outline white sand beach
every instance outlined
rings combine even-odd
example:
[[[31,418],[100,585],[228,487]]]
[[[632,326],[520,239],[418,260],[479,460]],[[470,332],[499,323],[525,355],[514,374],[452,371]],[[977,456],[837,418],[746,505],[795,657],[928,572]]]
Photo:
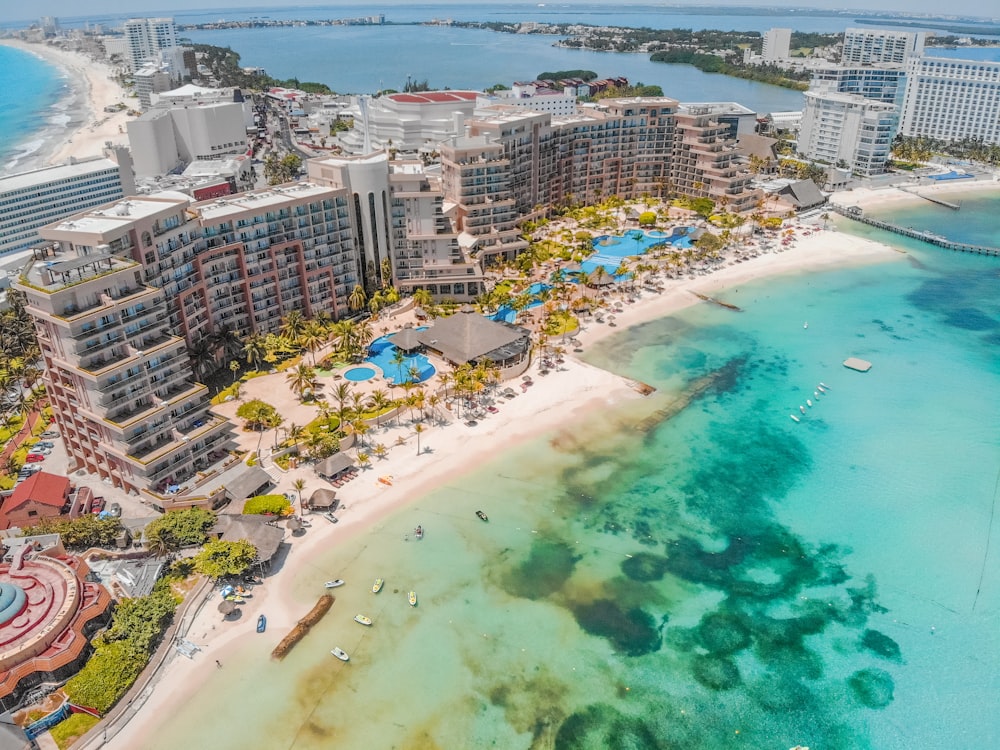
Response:
[[[599,405],[641,403],[635,384],[569,356],[563,369],[539,377],[536,364],[529,371],[534,383],[510,401],[499,400],[497,411],[471,427],[444,411],[441,425],[430,425],[420,439],[421,451],[418,455],[413,427],[407,423],[374,429],[368,440],[394,446],[385,459],[337,491],[343,507],[337,514],[342,521],[334,527],[319,516],[304,516],[312,525],[302,537],[285,536],[292,547],[280,570],[254,590],[254,598],[244,606],[242,622],[254,622],[258,613],[267,611],[269,631],[284,636],[312,604],[294,600],[286,583],[304,575],[316,575],[310,566],[316,551],[348,536],[363,534],[396,509],[413,502],[433,488],[480,465],[501,450],[534,437],[566,429],[569,433],[576,418]],[[709,276],[667,281],[663,293],[645,291],[616,318],[617,328],[592,323],[576,337],[583,347],[622,329],[661,317],[701,302],[691,291],[722,296],[746,283],[780,274],[809,272],[852,264],[887,262],[904,257],[887,245],[816,227],[800,228],[799,235],[785,250],[723,267]],[[219,662],[235,664],[240,639],[253,630],[221,623],[214,606],[205,605],[194,620],[186,636],[204,649],[193,660],[170,656],[137,713],[126,725],[110,728],[106,748],[135,748],[187,699],[187,686],[203,682]],[[280,491],[291,491],[294,480],[301,477],[308,483],[304,496],[325,484],[306,466],[288,471],[277,484]],[[283,373],[249,381],[248,386],[263,393],[287,386],[270,379],[285,379]],[[379,476],[391,477],[391,486],[379,481]]]
[[[831,203],[843,206],[858,206],[864,209],[872,209],[885,206],[921,202],[920,195],[935,196],[945,196],[1000,191],[1000,176],[941,181],[930,185],[926,179],[919,183],[880,188],[858,188],[835,192],[830,197]]]
[[[113,79],[113,70],[109,65],[91,59],[83,54],[44,44],[33,44],[11,39],[2,39],[0,43],[38,55],[66,72],[70,78],[73,94],[77,99],[64,132],[59,134],[59,140],[48,143],[39,151],[24,159],[18,165],[18,171],[24,171],[62,163],[71,157],[79,159],[101,155],[106,142],[126,144],[125,124],[130,118],[126,111],[137,106],[137,101]],[[125,103],[126,109],[112,114],[104,111],[105,107],[109,107]]]

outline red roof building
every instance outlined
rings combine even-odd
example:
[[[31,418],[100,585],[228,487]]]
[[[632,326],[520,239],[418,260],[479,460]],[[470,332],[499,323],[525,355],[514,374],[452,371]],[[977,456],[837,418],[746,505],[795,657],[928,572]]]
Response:
[[[39,471],[15,487],[13,493],[5,500],[0,508],[0,529],[8,529],[12,526],[29,526],[38,523],[41,519],[59,516],[69,511],[71,486],[68,478],[43,471]]]

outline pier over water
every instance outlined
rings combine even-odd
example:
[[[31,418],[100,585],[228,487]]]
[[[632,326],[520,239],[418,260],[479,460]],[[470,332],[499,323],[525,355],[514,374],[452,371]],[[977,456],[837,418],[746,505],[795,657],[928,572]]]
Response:
[[[954,251],[1000,257],[1000,248],[955,242],[931,232],[905,227],[881,220],[864,216],[862,209],[857,206],[843,206],[831,203],[830,208],[837,213],[850,219],[890,232]]]

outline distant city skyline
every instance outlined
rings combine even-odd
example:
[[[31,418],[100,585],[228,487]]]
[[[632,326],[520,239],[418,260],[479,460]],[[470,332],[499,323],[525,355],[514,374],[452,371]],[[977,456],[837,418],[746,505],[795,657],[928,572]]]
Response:
[[[23,18],[26,23],[43,16],[75,18],[113,14],[142,16],[151,15],[170,15],[191,10],[272,9],[282,7],[279,3],[266,4],[256,0],[213,0],[206,9],[206,3],[196,0],[175,0],[168,9],[164,7],[164,0],[134,0],[126,4],[120,0],[99,0],[87,6],[87,12],[82,14],[78,0],[44,0],[32,8],[36,18]],[[966,16],[982,18],[999,18],[1000,14],[990,16],[984,15],[985,8],[979,0],[958,0],[943,7],[939,0],[869,0],[863,8],[831,2],[804,3],[800,0],[761,2],[757,0],[726,0],[722,2],[697,2],[677,3],[678,6],[693,8],[739,7],[744,8],[807,8],[811,10],[895,12],[901,14],[932,14],[946,16]],[[410,4],[405,0],[385,0],[371,4],[352,2],[332,3],[328,0],[306,1],[297,4],[304,8],[327,7],[335,18],[338,7],[344,7],[345,11],[356,13],[361,6],[371,13],[381,13],[392,7]],[[473,5],[496,6],[497,3],[486,0],[436,0],[433,5],[469,6]],[[557,0],[549,4],[556,7],[605,5],[604,0]],[[536,7],[547,3],[514,2],[507,7]],[[18,19],[5,19],[9,25]],[[793,21],[793,17],[782,21],[786,23]],[[644,5],[641,1],[628,4]]]

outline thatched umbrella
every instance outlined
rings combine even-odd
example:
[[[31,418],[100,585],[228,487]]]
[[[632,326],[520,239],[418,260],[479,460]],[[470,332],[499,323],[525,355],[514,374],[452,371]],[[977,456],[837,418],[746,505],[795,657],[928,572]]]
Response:
[[[235,602],[228,600],[224,600],[219,603],[218,608],[219,612],[223,614],[224,618],[229,616],[236,610],[237,606]]]
[[[304,527],[300,519],[296,517],[291,517],[286,523],[286,528],[293,533],[300,531]]]

